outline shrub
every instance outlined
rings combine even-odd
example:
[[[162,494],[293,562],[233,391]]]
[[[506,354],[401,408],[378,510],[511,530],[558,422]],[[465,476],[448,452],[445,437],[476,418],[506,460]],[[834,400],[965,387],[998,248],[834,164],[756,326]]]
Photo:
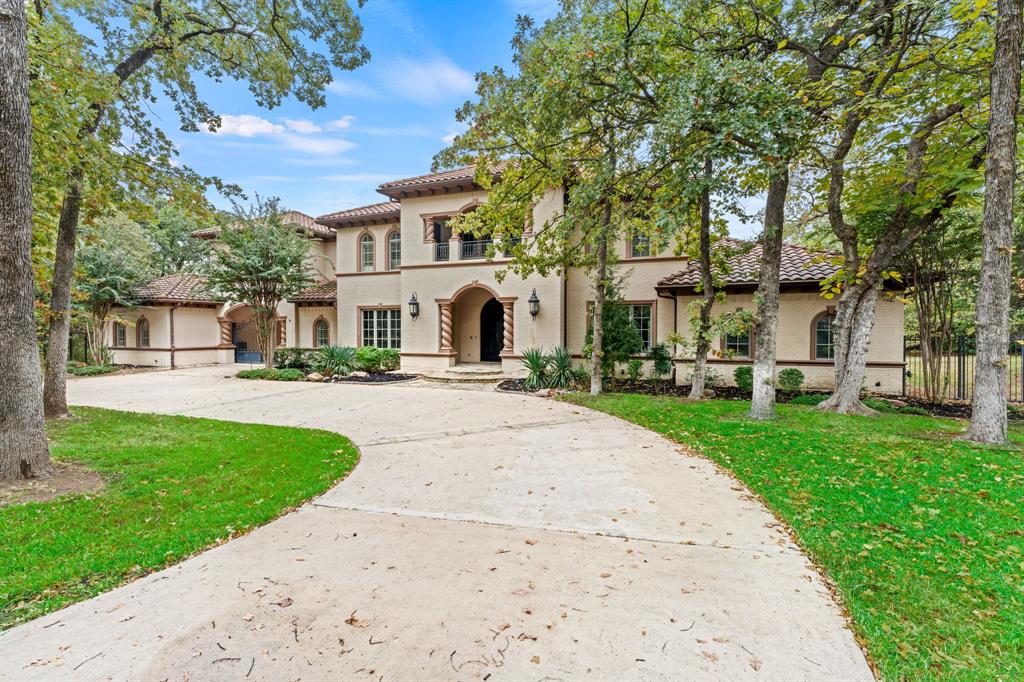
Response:
[[[781,389],[794,392],[799,391],[804,382],[805,376],[798,368],[787,368],[780,371],[777,378],[778,385]]]
[[[68,367],[67,372],[76,376],[92,376],[106,374],[118,371],[119,367],[111,365],[83,365],[85,366]]]
[[[309,373],[315,368],[315,364],[319,354],[319,350],[300,348],[294,348],[290,347],[276,349],[274,355],[274,367],[280,369],[297,369],[305,373]]]
[[[236,378],[247,379],[253,379],[276,380],[280,371],[280,370],[272,368],[259,368],[255,369],[242,370],[236,374]]]
[[[585,368],[575,366],[570,351],[564,347],[555,347],[547,357],[546,384],[549,388],[562,389],[579,389],[588,380],[588,374]]]
[[[355,364],[358,369],[370,373],[380,373],[383,359],[382,349],[371,346],[362,346],[355,350]]]
[[[400,354],[398,349],[381,349],[381,368],[385,371],[391,371],[398,370],[401,363]]]
[[[705,372],[705,388],[716,388],[723,385],[723,379],[720,373],[711,367],[706,367]]]
[[[286,368],[284,369],[280,369],[275,380],[282,381],[301,381],[305,380],[305,375],[302,370],[295,368]]]
[[[753,368],[750,366],[739,366],[734,371],[734,380],[738,388],[747,392],[751,392],[753,388]]]
[[[911,405],[907,405],[897,409],[898,413],[925,416],[930,416],[930,413],[926,409],[916,406]]]
[[[352,372],[356,366],[356,348],[341,346],[325,346],[320,349],[317,356],[312,364],[313,369],[326,376],[346,375]]]
[[[648,355],[653,364],[650,373],[651,379],[661,379],[669,375],[672,369],[672,358],[667,346],[665,343],[657,343],[651,347]]]
[[[865,405],[879,412],[890,413],[896,411],[896,408],[890,403],[888,401],[876,398],[864,398],[862,401]]]
[[[626,368],[626,373],[630,380],[634,381],[638,381],[641,379],[643,371],[643,360],[637,358],[633,358],[628,361]]]
[[[791,404],[815,406],[817,405],[829,397],[827,394],[804,394],[795,397],[789,401]]]
[[[521,363],[527,370],[527,376],[524,381],[524,388],[531,390],[539,390],[547,385],[548,377],[547,373],[551,358],[538,348],[529,348],[524,351]]]

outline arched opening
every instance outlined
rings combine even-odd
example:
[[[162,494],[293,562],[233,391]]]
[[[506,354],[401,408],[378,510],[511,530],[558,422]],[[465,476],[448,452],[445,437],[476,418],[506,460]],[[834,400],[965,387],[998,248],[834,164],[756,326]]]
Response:
[[[503,350],[505,333],[504,306],[494,291],[486,286],[475,282],[458,290],[442,307],[447,307],[450,312],[450,327],[446,328],[442,310],[442,348],[444,348],[445,338],[450,335],[456,363],[501,362],[500,354]]]
[[[503,306],[493,296],[482,305],[480,315],[480,360],[484,362],[500,362],[500,353],[503,348],[504,327],[503,314]]]
[[[244,363],[259,363],[263,361],[263,357],[259,349],[256,327],[251,308],[244,304],[239,304],[227,311],[224,316],[231,324],[231,341],[235,346],[235,362]]]

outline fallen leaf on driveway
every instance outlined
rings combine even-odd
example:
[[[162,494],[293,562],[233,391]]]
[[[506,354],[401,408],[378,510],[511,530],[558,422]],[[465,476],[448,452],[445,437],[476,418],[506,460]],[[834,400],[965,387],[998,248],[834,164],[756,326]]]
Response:
[[[535,545],[537,541],[533,539],[526,539],[525,542],[528,545]]]
[[[535,664],[539,664],[540,662],[540,657],[535,655],[531,659],[531,663]]]
[[[248,622],[253,620],[255,615],[251,613],[247,613],[246,615],[242,617],[243,620]]]
[[[760,670],[762,665],[762,661],[757,657],[753,657],[749,662],[752,669],[756,671]]]
[[[368,621],[363,620],[356,617],[356,611],[353,611],[349,618],[344,621],[347,624],[353,627],[362,628],[368,627],[369,624]]]
[[[601,578],[607,578],[611,577],[612,574],[608,572],[602,572],[600,575]]]
[[[282,608],[285,608],[293,604],[293,599],[289,597],[285,597],[278,602],[274,602],[274,604]]]

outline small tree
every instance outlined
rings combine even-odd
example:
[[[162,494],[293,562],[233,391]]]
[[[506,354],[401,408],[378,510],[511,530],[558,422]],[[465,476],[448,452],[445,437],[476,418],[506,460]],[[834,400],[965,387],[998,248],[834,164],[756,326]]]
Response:
[[[131,221],[119,220],[108,226],[121,231],[115,234],[101,228],[88,238],[78,257],[79,275],[76,287],[80,304],[88,313],[87,335],[89,352],[93,364],[100,365],[105,361],[103,345],[111,311],[115,307],[131,307],[137,303],[137,289],[151,275],[150,260],[151,252],[139,247],[148,243],[123,239],[132,233],[128,226]],[[133,230],[139,231],[136,225]]]
[[[159,209],[156,219],[144,225],[145,229],[155,248],[155,266],[160,276],[183,272],[196,272],[201,270],[209,256],[209,242],[191,235],[200,227],[196,220],[176,204],[168,203]]]
[[[600,327],[602,335],[602,343],[599,354],[601,376],[606,379],[614,376],[615,366],[628,362],[631,357],[642,352],[643,344],[640,334],[632,320],[628,306],[622,303],[618,291],[617,282],[610,280],[605,289],[603,308],[600,318]],[[587,329],[585,354],[591,352],[593,348],[594,324],[590,324]]]
[[[217,296],[249,305],[252,310],[256,329],[258,350],[262,353],[266,368],[272,367],[276,340],[277,308],[281,302],[296,294],[314,282],[317,271],[308,264],[309,247],[306,239],[282,223],[276,200],[259,203],[250,212],[237,208],[234,222],[222,229],[220,237],[223,247],[215,249],[205,270],[208,288]]]

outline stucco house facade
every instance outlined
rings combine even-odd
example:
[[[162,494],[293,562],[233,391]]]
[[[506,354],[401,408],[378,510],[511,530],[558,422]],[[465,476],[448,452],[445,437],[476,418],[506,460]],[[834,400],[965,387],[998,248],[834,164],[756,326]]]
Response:
[[[558,274],[522,278],[510,273],[500,282],[495,274],[509,262],[500,254],[488,261],[488,242],[453,235],[447,221],[487,200],[487,192],[474,182],[473,166],[384,183],[377,189],[388,201],[319,216],[310,227],[308,215],[293,219],[307,224],[312,258],[322,259],[324,280],[280,307],[280,338],[285,346],[368,345],[400,349],[403,371],[439,373],[484,363],[507,374],[519,374],[522,353],[526,348],[565,346],[581,360],[593,295],[588,273],[572,269]],[[783,259],[777,355],[779,368],[796,367],[805,373],[808,386],[827,388],[832,381],[832,303],[819,295],[819,282],[835,268],[799,246],[786,245]],[[621,293],[646,346],[666,340],[671,331],[690,336],[690,304],[700,296],[694,290],[700,271],[683,256],[652,252],[645,240],[636,238],[614,245],[625,277]],[[177,318],[174,342],[154,332],[165,323],[150,327],[150,343],[187,344],[196,349],[174,349],[175,364],[232,361],[243,338],[244,309],[202,300],[201,287],[195,282],[191,300],[151,297],[143,307],[122,315],[154,325],[158,308],[170,306]],[[868,364],[867,388],[876,392],[899,393],[902,380],[903,305],[894,298],[879,301]],[[758,248],[728,242],[737,252],[730,262],[726,299],[714,312],[739,308],[754,309]],[[728,384],[735,366],[750,363],[756,339],[748,335],[713,340],[709,362]],[[535,206],[533,225],[542,225],[562,209],[563,190],[555,189]],[[167,364],[168,358],[144,353],[141,348],[118,347],[114,338],[115,361],[136,364]],[[680,351],[676,360],[676,381],[685,383],[693,360]]]

